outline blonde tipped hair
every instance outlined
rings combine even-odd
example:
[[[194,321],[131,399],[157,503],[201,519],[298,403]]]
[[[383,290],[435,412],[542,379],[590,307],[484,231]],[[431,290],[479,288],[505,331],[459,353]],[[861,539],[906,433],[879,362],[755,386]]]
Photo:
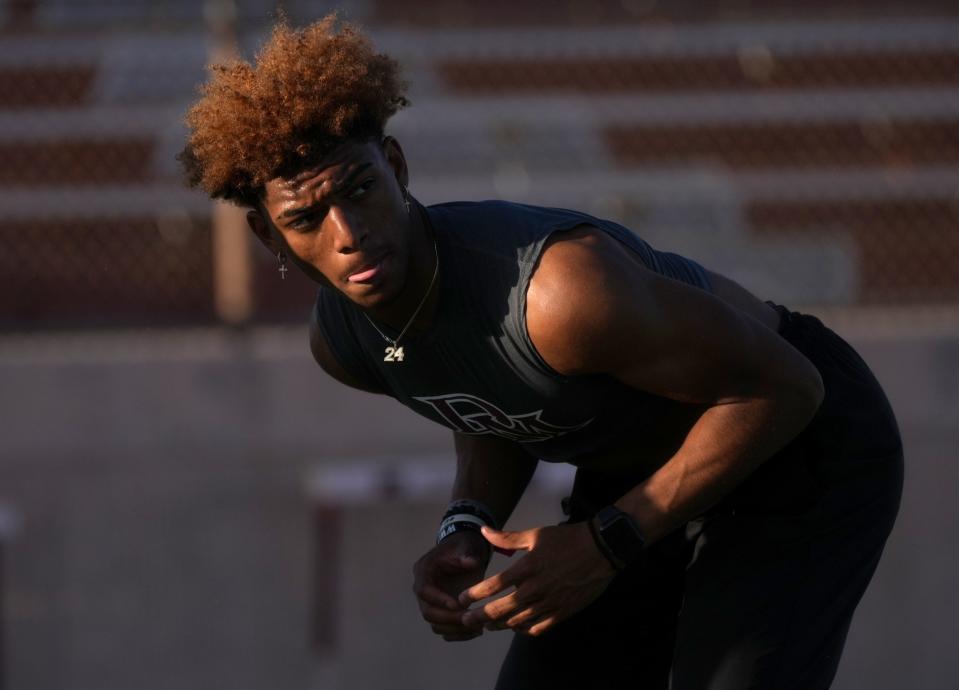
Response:
[[[266,182],[278,176],[291,176],[315,163],[344,142],[382,137],[387,120],[409,102],[404,94],[407,84],[400,79],[398,62],[374,51],[370,41],[357,26],[340,22],[334,13],[304,28],[292,29],[283,21],[274,28],[270,39],[258,54],[254,64],[240,60],[211,66],[210,80],[201,87],[201,96],[185,116],[190,135],[182,153],[178,156],[191,186],[202,188],[210,197],[227,199],[246,206],[255,205]]]

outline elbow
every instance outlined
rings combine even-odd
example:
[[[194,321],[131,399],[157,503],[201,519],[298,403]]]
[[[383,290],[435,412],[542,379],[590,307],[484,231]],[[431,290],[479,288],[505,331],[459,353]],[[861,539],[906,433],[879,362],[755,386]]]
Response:
[[[817,414],[825,398],[825,385],[818,369],[806,359],[799,365],[779,372],[787,376],[778,378],[775,384],[774,398],[777,402],[781,414],[790,421],[790,425],[797,433],[806,427]]]
[[[804,414],[807,423],[813,419],[824,401],[825,395],[825,385],[819,372],[815,367],[809,366],[809,372],[796,387],[796,405]]]
[[[814,411],[818,411],[818,410],[824,401],[826,392],[824,382],[817,369],[815,375],[815,393],[814,397],[815,401],[814,407]]]

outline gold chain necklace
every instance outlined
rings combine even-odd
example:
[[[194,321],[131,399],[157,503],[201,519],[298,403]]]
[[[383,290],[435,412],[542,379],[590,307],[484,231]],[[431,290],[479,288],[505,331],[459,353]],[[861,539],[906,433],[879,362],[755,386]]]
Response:
[[[375,323],[364,310],[363,314],[370,324],[388,344],[383,361],[392,363],[404,361],[405,355],[403,347],[398,344],[421,311],[432,291],[437,277],[439,264],[437,243],[435,236],[433,240],[434,256],[434,270],[428,288],[416,309],[399,334],[396,339],[389,338]]]

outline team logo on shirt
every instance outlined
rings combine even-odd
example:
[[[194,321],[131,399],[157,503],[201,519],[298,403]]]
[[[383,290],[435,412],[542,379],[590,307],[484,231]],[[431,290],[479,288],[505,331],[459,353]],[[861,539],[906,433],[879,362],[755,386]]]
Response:
[[[510,440],[520,442],[545,441],[581,429],[590,423],[592,419],[573,426],[560,426],[551,424],[542,420],[543,410],[517,415],[509,415],[493,404],[476,396],[463,393],[455,393],[440,396],[416,397],[414,399],[430,406],[441,416],[450,427],[462,433],[473,434],[492,434]]]

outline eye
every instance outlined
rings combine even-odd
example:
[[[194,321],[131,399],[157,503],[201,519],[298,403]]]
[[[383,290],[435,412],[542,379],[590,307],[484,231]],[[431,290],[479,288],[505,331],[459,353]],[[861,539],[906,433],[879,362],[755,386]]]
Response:
[[[374,184],[373,178],[369,178],[361,183],[350,191],[351,192],[347,195],[350,200],[356,200],[366,196],[369,191],[373,188]]]
[[[317,213],[311,212],[299,216],[287,223],[287,227],[298,230],[307,230],[313,227],[316,221]]]

